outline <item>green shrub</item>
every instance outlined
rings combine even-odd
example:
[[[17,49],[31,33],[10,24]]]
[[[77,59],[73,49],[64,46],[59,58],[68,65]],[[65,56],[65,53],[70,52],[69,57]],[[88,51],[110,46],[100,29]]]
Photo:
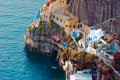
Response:
[[[54,28],[58,29],[59,27],[59,25],[53,21],[51,19],[51,24],[52,28]]]
[[[34,32],[34,28],[33,27],[29,27],[28,30],[28,32]]]
[[[77,43],[81,38],[82,37],[77,37],[76,39]]]
[[[64,27],[63,28],[62,26],[61,31],[64,31]]]
[[[36,29],[35,27],[35,31],[40,31],[44,30],[45,26],[45,24],[41,24],[43,25],[39,25]]]
[[[42,20],[42,15],[41,16],[40,14],[39,19]]]

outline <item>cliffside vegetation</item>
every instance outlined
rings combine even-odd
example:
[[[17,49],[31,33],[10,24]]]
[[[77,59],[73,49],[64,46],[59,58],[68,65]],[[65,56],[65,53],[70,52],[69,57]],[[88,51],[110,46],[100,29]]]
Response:
[[[70,60],[75,64],[79,66],[79,68],[84,69],[95,68],[96,64],[95,59],[97,59],[97,56],[93,54],[89,54],[84,51],[78,52],[78,51],[66,48],[67,49],[64,49],[61,55],[62,58],[64,62],[68,60],[69,59]],[[93,67],[93,65],[94,65],[94,66]]]
[[[48,26],[51,30],[51,28],[56,28],[57,30],[60,26],[58,24],[51,20],[48,24]]]
[[[29,32],[33,32],[40,31],[40,32],[45,29],[45,24],[42,24],[37,27],[31,27],[31,25],[28,29]]]

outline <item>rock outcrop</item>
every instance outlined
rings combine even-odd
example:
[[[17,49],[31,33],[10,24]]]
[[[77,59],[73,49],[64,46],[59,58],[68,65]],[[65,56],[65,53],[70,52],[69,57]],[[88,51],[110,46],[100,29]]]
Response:
[[[60,31],[61,33],[61,28],[59,27],[57,28],[53,27],[55,28],[50,28],[48,27],[48,23],[46,22],[40,22],[40,26],[41,24],[45,24],[45,25],[44,29],[40,31],[41,30],[38,30],[34,31],[36,29],[38,29],[38,27],[32,28],[34,29],[33,31],[31,30],[30,32],[29,28],[31,28],[30,26],[28,29],[28,30],[25,36],[25,43],[28,49],[32,50],[30,51],[41,52],[39,53],[43,52],[43,53],[51,55],[53,50],[58,50],[58,48],[54,47],[52,40],[52,36],[54,35],[58,35],[59,36]],[[62,35],[61,36],[62,38]]]
[[[111,34],[118,33],[120,34],[120,17],[114,17],[116,18],[112,18],[102,23],[95,25],[94,29],[95,28],[96,29],[100,29],[100,28],[107,33]]]

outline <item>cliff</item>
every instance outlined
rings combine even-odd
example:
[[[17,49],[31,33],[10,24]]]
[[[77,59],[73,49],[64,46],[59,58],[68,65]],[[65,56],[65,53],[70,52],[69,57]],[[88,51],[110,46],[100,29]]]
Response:
[[[56,50],[58,50],[58,48],[55,48],[52,41],[52,37],[53,35],[57,35],[63,37],[63,36],[59,34],[63,31],[62,30],[59,26],[55,26],[50,27],[47,22],[42,21],[38,27],[32,27],[30,26],[27,31],[25,37],[25,41],[26,47],[32,51],[38,52],[42,53],[40,52],[50,55],[54,52],[51,51]],[[53,24],[55,25],[55,23]]]
[[[74,15],[79,17],[80,21],[81,21],[85,24],[91,26],[92,26],[98,23],[103,22],[113,17],[115,17],[119,15],[120,15],[120,7],[119,3],[120,5],[120,0],[72,0],[72,1],[68,9],[68,11],[72,13]]]
[[[120,35],[120,15],[119,17],[115,17],[105,21],[105,22],[95,25],[94,29],[95,28],[96,29],[100,29],[100,28],[104,31],[105,31],[107,35],[107,33],[110,34],[119,33]]]

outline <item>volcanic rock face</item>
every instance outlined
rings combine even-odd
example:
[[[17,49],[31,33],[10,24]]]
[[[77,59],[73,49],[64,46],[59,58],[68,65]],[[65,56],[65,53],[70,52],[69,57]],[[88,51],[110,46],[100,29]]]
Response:
[[[95,25],[95,27],[93,28],[98,29],[100,28],[107,33],[111,34],[118,33],[120,34],[120,16],[118,17],[116,17],[111,19],[99,24]]]
[[[52,40],[52,36],[54,35],[58,35],[59,37],[59,34],[61,38],[63,36],[58,33],[62,32],[60,27],[56,28],[50,28],[49,29],[48,24],[49,23],[45,22],[44,21],[45,27],[42,31],[32,31],[34,32],[30,31],[27,31],[26,35],[25,36],[25,43],[28,49],[30,49],[32,51],[38,52],[42,52],[48,54],[52,53],[53,50],[57,50],[58,49],[54,47]]]
[[[120,15],[120,0],[72,0],[71,3],[71,4],[68,9],[68,11],[72,13],[74,15],[79,17],[80,21],[87,25],[92,26],[101,22],[103,22],[113,17],[115,17],[119,15]]]

